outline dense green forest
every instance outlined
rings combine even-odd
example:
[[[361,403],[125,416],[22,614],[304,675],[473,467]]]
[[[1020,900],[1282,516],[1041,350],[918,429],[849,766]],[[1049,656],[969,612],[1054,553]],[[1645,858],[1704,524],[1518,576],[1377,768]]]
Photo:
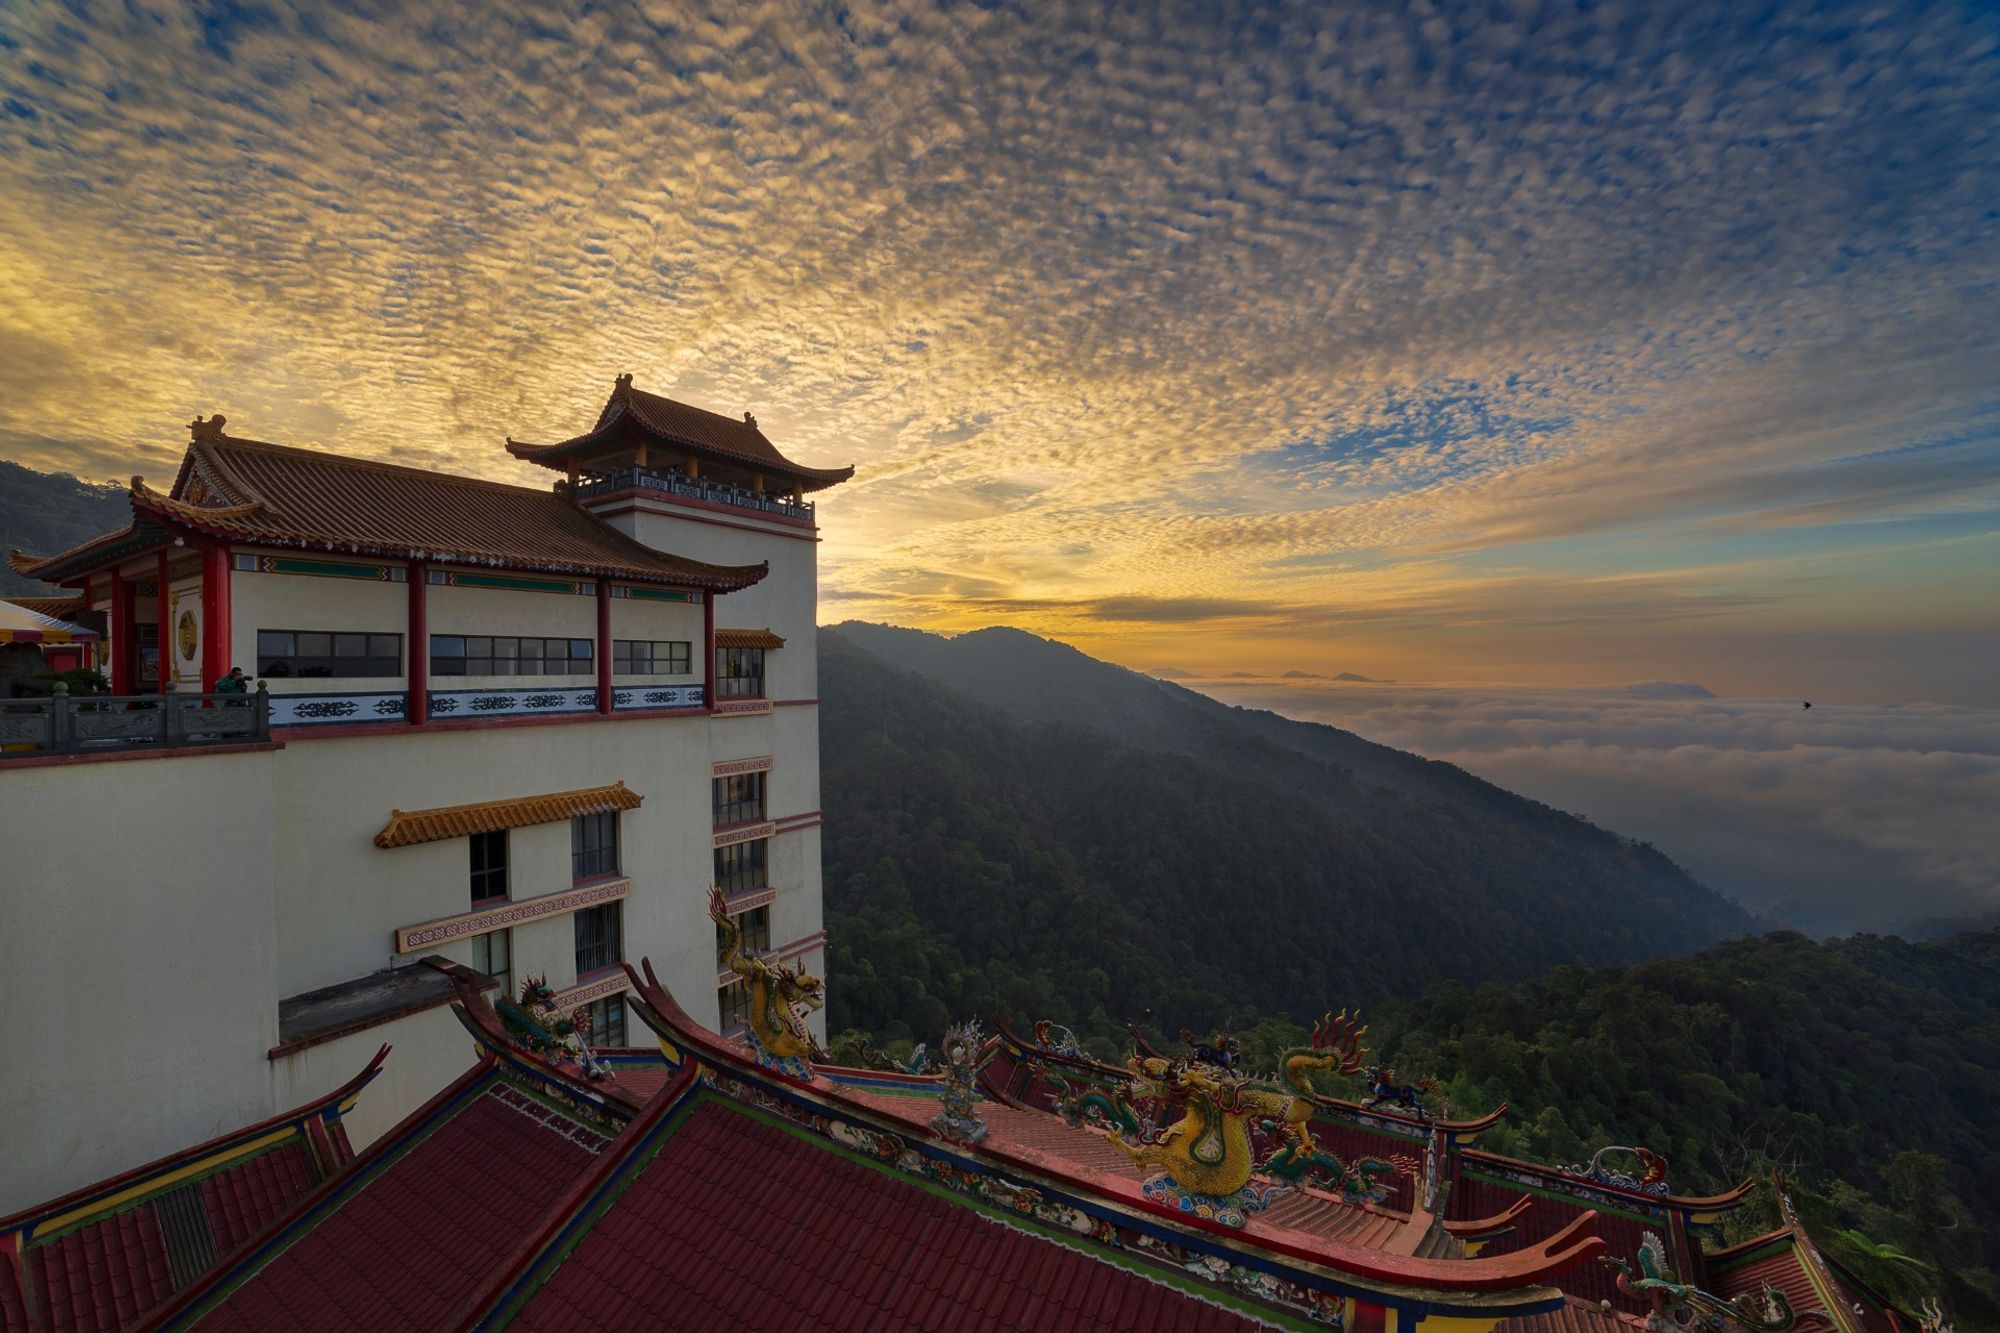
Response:
[[[0,555],[17,548],[38,555],[53,554],[127,523],[131,517],[124,486],[88,483],[66,474],[46,474],[0,459]],[[0,596],[9,593],[32,595],[61,591],[18,575],[0,562]]]
[[[1992,1265],[2000,1234],[2000,1163],[1994,1128],[2000,1080],[2000,932],[1923,945],[1869,936],[1820,944],[1789,932],[1726,941],[1748,923],[1656,854],[1553,811],[1417,769],[1429,799],[1381,785],[1382,756],[1369,783],[1255,722],[1234,732],[1211,716],[1160,727],[1139,698],[1109,701],[1134,745],[1077,717],[1040,725],[936,682],[950,677],[933,659],[925,680],[888,666],[846,629],[821,632],[825,887],[832,1031],[858,1030],[892,1051],[937,1035],[951,1018],[996,1012],[1061,1020],[1106,1056],[1119,1054],[1128,1017],[1161,1031],[1231,1025],[1264,1060],[1304,1034],[1294,1018],[1359,1002],[1369,1009],[1375,1046],[1408,1074],[1437,1076],[1455,1112],[1478,1113],[1506,1100],[1513,1111],[1483,1146],[1557,1163],[1579,1162],[1605,1143],[1640,1141],[1670,1156],[1677,1189],[1700,1193],[1782,1169],[1815,1235],[1853,1268],[1904,1300],[1941,1290],[1964,1327],[2000,1325]],[[1019,698],[1056,688],[1036,675],[1032,655],[1013,666]],[[1732,1224],[1746,1235],[1772,1220],[1748,1211]]]

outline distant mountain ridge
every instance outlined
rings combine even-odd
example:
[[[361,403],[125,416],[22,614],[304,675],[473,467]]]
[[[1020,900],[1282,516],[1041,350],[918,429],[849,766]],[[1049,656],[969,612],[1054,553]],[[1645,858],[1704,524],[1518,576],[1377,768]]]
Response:
[[[131,520],[126,488],[117,485],[90,483],[66,474],[49,474],[0,459],[0,557],[15,548],[39,555],[51,555],[124,525]],[[0,560],[0,594],[43,595],[62,591],[14,573]]]
[[[1603,964],[1685,953],[1753,928],[1754,919],[1652,850],[1438,764],[1326,728],[1232,707],[1017,631],[985,630],[955,639],[851,623],[820,631],[825,887],[835,1028],[930,1030],[952,1013],[1041,1012],[1097,1033],[1150,1010],[1164,1022],[1198,1027],[1311,1006],[1414,996],[1436,981],[1524,980],[1558,964]]]

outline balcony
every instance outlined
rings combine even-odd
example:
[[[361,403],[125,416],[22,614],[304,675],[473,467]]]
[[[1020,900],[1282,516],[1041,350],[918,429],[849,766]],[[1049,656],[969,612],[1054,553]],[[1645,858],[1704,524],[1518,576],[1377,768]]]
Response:
[[[156,693],[147,695],[70,697],[60,684],[53,698],[0,700],[0,762],[57,755],[96,756],[128,752],[263,743],[270,739],[270,702],[262,686],[253,694]]]
[[[759,491],[730,483],[689,477],[682,473],[634,466],[614,470],[596,478],[578,483],[575,492],[578,499],[586,501],[594,497],[631,489],[649,490],[737,509],[751,511],[794,522],[812,524],[815,520],[815,505],[811,502]]]

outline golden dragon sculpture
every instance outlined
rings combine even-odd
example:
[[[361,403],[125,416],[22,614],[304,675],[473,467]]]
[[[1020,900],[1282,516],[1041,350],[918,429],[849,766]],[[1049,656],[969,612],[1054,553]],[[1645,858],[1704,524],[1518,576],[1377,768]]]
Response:
[[[1143,1171],[1165,1171],[1147,1184],[1148,1195],[1176,1202],[1183,1210],[1242,1226],[1242,1215],[1264,1205],[1270,1193],[1251,1186],[1258,1173],[1291,1184],[1316,1174],[1331,1174],[1342,1190],[1350,1191],[1356,1176],[1391,1171],[1388,1163],[1368,1162],[1351,1167],[1319,1149],[1308,1127],[1314,1104],[1310,1077],[1313,1072],[1354,1073],[1361,1067],[1363,1026],[1345,1013],[1325,1016],[1313,1029],[1309,1046],[1291,1048],[1281,1056],[1281,1077],[1277,1082],[1249,1079],[1228,1066],[1196,1057],[1132,1059],[1133,1095],[1154,1097],[1183,1113],[1152,1142],[1134,1143],[1114,1132],[1106,1136]],[[1258,1161],[1251,1127],[1265,1123],[1277,1126],[1285,1140],[1263,1163]]]
[[[823,1054],[808,1027],[806,1014],[824,1005],[824,984],[819,978],[786,965],[765,960],[744,948],[740,928],[727,912],[721,891],[711,888],[710,915],[722,935],[724,965],[742,979],[748,994],[748,1036],[761,1064],[797,1078],[811,1078],[809,1061]]]

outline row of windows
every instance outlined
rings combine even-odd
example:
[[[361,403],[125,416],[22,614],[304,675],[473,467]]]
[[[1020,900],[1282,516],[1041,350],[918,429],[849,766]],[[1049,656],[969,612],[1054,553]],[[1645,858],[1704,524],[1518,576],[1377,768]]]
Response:
[[[403,636],[399,634],[352,633],[262,629],[257,633],[258,675],[277,678],[392,677],[403,674]],[[430,672],[434,676],[592,675],[596,647],[591,639],[507,636],[431,635]],[[622,675],[684,675],[692,673],[692,642],[684,641],[613,640],[613,672]],[[718,649],[718,692],[720,697],[761,697],[763,690],[763,649]],[[754,656],[754,671],[745,663]]]
[[[511,931],[503,930],[476,937],[472,942],[472,965],[474,969],[494,978],[498,984],[497,995],[515,998],[511,958]],[[612,997],[588,1005],[590,1028],[587,1040],[595,1048],[623,1046],[626,1042],[623,998]],[[592,957],[600,950],[605,927],[601,921],[590,925]],[[610,929],[615,942],[620,927],[615,917]],[[579,942],[578,951],[580,976],[585,946]],[[578,935],[582,937],[585,931],[580,919],[588,913],[580,913]],[[615,911],[619,904],[606,904]]]
[[[618,812],[579,816],[571,820],[572,879],[577,881],[617,874],[620,868]],[[474,905],[508,896],[508,831],[496,830],[468,836],[470,901]],[[713,854],[713,882],[730,895],[767,884],[768,871],[768,839],[756,839],[716,849]],[[758,780],[748,790],[734,789],[726,802],[722,790],[717,792],[716,820],[718,824],[762,817],[764,774],[745,775]],[[716,787],[743,782],[747,779],[715,779]]]
[[[713,883],[726,895],[733,895],[768,885],[767,839],[756,839],[716,849],[713,855]]]

